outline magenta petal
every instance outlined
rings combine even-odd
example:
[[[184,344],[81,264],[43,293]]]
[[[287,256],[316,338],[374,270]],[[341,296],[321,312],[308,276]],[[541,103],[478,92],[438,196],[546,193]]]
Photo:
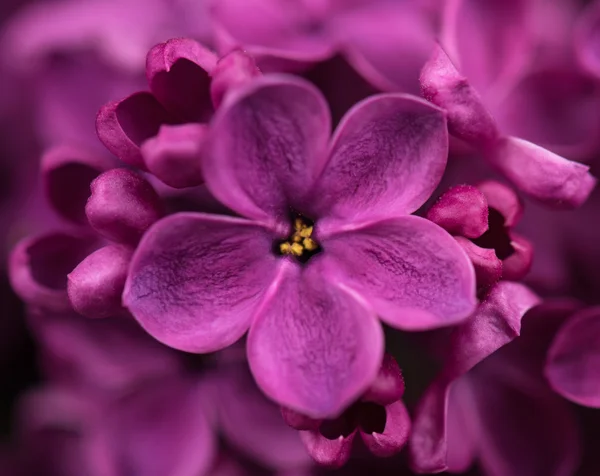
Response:
[[[159,378],[178,373],[181,367],[181,356],[152,338],[132,319],[120,316],[119,317],[93,320],[84,318],[72,311],[68,312],[52,313],[39,310],[30,314],[31,327],[40,346],[42,358],[41,362],[46,374],[52,381],[69,386],[87,389],[97,395],[128,389],[142,381],[155,377]]]
[[[449,431],[457,427],[448,425],[456,423],[456,419],[450,419],[448,413],[448,401],[452,387],[461,386],[461,395],[466,398],[467,393],[463,395],[462,381],[453,381],[462,376],[480,362],[511,341],[519,335],[523,315],[538,302],[538,298],[525,286],[507,281],[501,281],[493,287],[472,317],[464,324],[456,328],[453,332],[445,369],[426,391],[415,413],[410,447],[412,467],[421,472],[438,472],[448,469],[449,461]],[[469,462],[472,442],[464,435],[458,433],[458,437],[466,441],[453,442],[452,453],[454,464],[461,466]],[[459,411],[453,407],[452,411]]]
[[[228,443],[234,445],[236,449],[269,468],[282,470],[307,466],[310,460],[296,430],[290,428],[282,418],[278,407],[264,396],[256,386],[249,372],[245,368],[222,372],[216,401],[219,409],[219,421],[221,429]]]
[[[448,139],[445,116],[442,111],[421,99],[406,95],[390,94],[375,96],[361,102],[345,115],[337,129],[332,142],[329,161],[312,195],[319,214],[327,214],[329,219],[362,220],[401,215],[411,213],[421,206],[437,186],[445,169],[448,150]]]
[[[233,92],[219,109],[210,128],[210,146],[203,164],[203,170],[207,186],[216,197],[227,206],[243,215],[263,220],[279,216],[287,219],[290,205],[298,207],[320,172],[326,159],[325,152],[330,130],[330,116],[325,100],[315,87],[301,79],[273,75],[259,78]]]
[[[281,407],[280,409],[282,417],[286,424],[291,427],[297,430],[317,430],[321,424],[322,420],[318,419],[314,419],[306,416],[300,413],[285,407]]]
[[[468,185],[460,185],[452,188],[443,194],[427,213],[427,219],[437,224],[453,235],[463,236],[469,238],[476,238],[481,236],[488,228],[488,204],[485,195],[476,187]]]
[[[457,410],[454,406],[449,408],[448,403],[450,388],[450,383],[445,380],[436,380],[425,392],[420,401],[414,415],[413,429],[409,445],[411,466],[414,471],[420,473],[435,473],[443,471],[449,468],[449,445],[448,436],[449,430],[446,412]],[[453,443],[455,451],[460,448],[464,449],[471,445],[467,434],[452,434],[455,439]],[[460,441],[455,440],[460,437]]]
[[[386,413],[386,423],[383,433],[375,433],[368,434],[361,431],[361,436],[365,444],[373,454],[379,457],[388,457],[400,452],[407,442],[410,432],[411,424],[410,417],[406,408],[401,400],[399,400],[385,407]]]
[[[159,221],[145,234],[134,255],[122,301],[142,326],[159,341],[177,349],[201,353],[221,349],[233,343],[246,332],[264,294],[275,278],[279,261],[272,253],[272,236],[268,230],[244,219],[196,213],[178,213]]]
[[[186,122],[201,121],[208,119],[212,113],[212,103],[210,97],[210,74],[216,65],[217,59],[216,55],[194,40],[186,38],[176,38],[154,46],[148,54],[146,62],[146,72],[151,91],[155,98],[172,114],[179,119]]]
[[[423,96],[430,101],[447,111],[448,115],[448,127],[452,134],[468,143],[478,146],[485,146],[495,141],[498,136],[498,131],[494,120],[489,112],[483,104],[478,93],[469,83],[467,79],[459,73],[446,53],[440,46],[436,46],[432,56],[425,65],[421,73],[420,79]]]
[[[260,76],[261,72],[256,65],[255,59],[242,50],[235,50],[220,58],[212,73],[211,90],[211,95],[214,106],[219,107],[228,92],[246,83],[256,76]]]
[[[511,476],[515,475],[532,476],[544,475],[553,476],[571,476],[576,474],[580,461],[580,444],[579,431],[574,414],[566,401],[548,390],[539,393],[524,391],[509,380],[505,382],[501,381],[493,374],[486,379],[477,379],[475,383],[475,398],[478,404],[482,429],[479,440],[479,456],[482,467],[486,473],[501,476]]]
[[[352,446],[356,431],[346,437],[341,436],[333,440],[328,439],[318,431],[302,431],[300,435],[304,443],[309,454],[315,461],[321,465],[338,468],[344,465],[350,457]]]
[[[449,351],[450,355],[446,361],[446,375],[459,376],[465,373],[478,363],[517,337],[520,333],[522,316],[531,308],[539,303],[539,298],[528,288],[521,284],[508,281],[501,281],[493,287],[472,317],[464,324],[456,329],[453,334]]]
[[[500,280],[503,276],[503,262],[497,256],[494,249],[480,247],[471,241],[463,237],[457,236],[456,240],[466,253],[473,265],[475,272],[477,285],[478,289],[483,290],[487,289]]]
[[[90,183],[101,173],[115,166],[115,161],[107,157],[72,146],[61,146],[50,149],[41,159],[41,168],[48,199],[56,211],[66,218],[79,224],[86,224],[86,220],[84,208],[90,192]]]
[[[372,402],[385,406],[393,403],[400,399],[404,395],[405,387],[404,380],[400,369],[394,357],[391,354],[385,353],[379,372],[367,391],[362,395],[361,400]]]
[[[87,256],[68,276],[68,284],[67,288],[69,299],[75,310],[84,316],[93,318],[100,317],[108,317],[122,312],[121,299],[126,279],[132,252],[130,248],[119,245],[108,245]]]
[[[248,339],[248,356],[250,367],[258,384],[266,395],[282,405],[314,418],[335,417],[366,390],[377,374],[383,355],[382,329],[376,318],[352,295],[323,280],[318,262],[302,268],[286,260],[277,279],[277,284],[269,292],[251,328]]]
[[[141,148],[141,152],[148,171],[168,185],[175,188],[185,188],[200,185],[203,181],[201,166],[201,156],[207,129],[207,125],[194,123],[179,125],[162,125],[157,135],[145,141]]]
[[[501,183],[490,180],[477,184],[477,188],[482,192],[485,197],[489,208],[494,209],[500,213],[504,219],[504,225],[507,227],[512,227],[516,225],[520,219],[523,213],[523,204],[513,189]]]
[[[533,243],[521,236],[515,233],[511,233],[511,245],[514,250],[512,255],[504,260],[502,266],[502,278],[506,280],[511,280],[518,281],[525,277],[531,268],[533,262],[534,250]]]
[[[557,154],[574,159],[586,159],[597,151],[600,142],[595,134],[600,128],[600,93],[597,82],[570,64],[537,67],[521,78],[510,90],[494,110],[495,117],[504,134],[517,136],[546,148]]]
[[[578,207],[586,200],[596,184],[596,180],[589,172],[589,167],[579,163],[568,160],[549,151],[524,140],[508,136],[497,143],[489,155],[490,160],[494,166],[515,184],[518,188],[532,197],[549,204],[560,207],[569,208]]]
[[[545,372],[550,383],[557,392],[567,398],[579,404],[596,408],[600,407],[600,308],[592,308],[577,313],[560,328],[549,350]]]
[[[419,72],[426,60],[433,45],[434,31],[418,2],[388,2],[374,1],[364,3],[362,7],[351,7],[331,18],[335,29],[335,34],[351,64],[372,84],[381,89],[418,93],[418,80]]]
[[[78,236],[61,233],[55,233],[36,237],[31,237],[20,241],[12,251],[9,263],[9,275],[12,287],[15,291],[25,302],[58,312],[71,309],[67,294],[67,276],[77,264],[98,246],[96,239],[89,236]]]
[[[575,50],[579,60],[584,67],[596,77],[600,77],[600,2],[596,0],[590,3],[588,7],[580,14],[580,18],[576,26],[575,39]]]
[[[528,15],[531,13],[531,2],[524,0],[509,0],[505,1],[489,0],[450,0],[445,8],[442,20],[442,38],[445,48],[458,58],[463,72],[483,94],[495,87],[501,87],[509,82],[523,70],[532,52],[532,29]]]
[[[94,180],[91,185],[91,194],[86,206],[85,211],[90,224],[96,231],[110,240],[120,243],[131,244],[136,244],[147,229],[160,218],[163,212],[160,198],[150,184],[141,176],[127,169],[117,168],[104,173]]]
[[[110,405],[102,419],[98,432],[96,444],[104,456],[105,474],[135,474],[151,476],[175,475],[180,476],[195,476],[209,473],[215,457],[216,441],[206,416],[211,409],[206,407],[200,391],[200,386],[184,380],[164,378],[152,381]]]
[[[99,138],[109,151],[128,164],[143,169],[145,168],[139,148],[145,140],[156,135],[161,125],[165,123],[173,123],[173,118],[156,99],[151,93],[141,92],[132,95],[120,101],[115,101],[102,106],[96,118],[96,130]]]
[[[217,27],[217,39],[222,53],[239,46],[256,56],[271,55],[282,58],[300,61],[316,61],[324,59],[333,54],[334,45],[322,20],[314,16],[306,2],[287,2],[283,3],[279,0],[221,0],[212,4],[212,14]]]
[[[451,236],[440,227],[420,217],[408,216],[374,223],[355,230],[343,232],[323,240],[323,259],[332,278],[357,291],[384,321],[394,327],[411,330],[421,330],[454,324],[463,320],[476,308],[474,270],[466,254]]]

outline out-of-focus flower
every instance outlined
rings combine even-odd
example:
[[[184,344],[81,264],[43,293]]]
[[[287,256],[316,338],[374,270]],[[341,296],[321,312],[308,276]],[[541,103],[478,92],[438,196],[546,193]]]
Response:
[[[480,95],[470,84],[467,78],[460,74],[442,47],[437,47],[432,57],[422,71],[421,81],[425,97],[448,112],[449,129],[452,134],[477,148],[497,170],[501,172],[519,188],[538,200],[560,206],[575,207],[581,205],[587,198],[597,181],[588,173],[589,167],[563,158],[543,148],[522,139],[503,135],[499,130],[493,117],[484,104]]]
[[[474,186],[465,185],[453,187],[442,195],[427,213],[427,218],[445,229],[453,235],[469,256],[475,268],[479,292],[483,294],[500,279],[515,281],[522,279],[528,271],[532,263],[533,255],[533,246],[529,241],[512,230],[522,216],[523,205],[512,189],[498,182],[488,181]]]
[[[302,439],[308,451],[318,463],[339,468],[349,460],[355,436],[359,435],[366,446],[375,455],[381,457],[389,457],[399,452],[407,442],[410,430],[410,418],[407,410],[401,400],[404,390],[404,383],[400,369],[397,363],[391,355],[386,354],[377,376],[363,396],[336,418],[331,420],[316,420],[282,407],[282,414],[287,423],[301,432]]]
[[[559,329],[549,350],[545,371],[548,379],[554,390],[565,397],[579,404],[596,408],[600,407],[600,308],[593,307],[577,312]]]
[[[524,475],[573,475],[579,463],[580,447],[578,428],[568,403],[552,391],[543,378],[543,365],[547,349],[559,325],[576,307],[575,303],[558,301],[533,307],[539,300],[525,286],[502,280],[492,288],[489,295],[469,322],[455,329],[451,339],[445,367],[425,393],[416,411],[410,444],[412,465],[419,473],[444,471],[463,472],[477,459],[486,474],[497,476]]]
[[[330,121],[326,104],[311,84],[289,77],[260,77],[234,91],[220,108],[210,126],[209,148],[202,166],[207,187],[221,202],[247,218],[191,213],[174,214],[158,222],[148,230],[134,254],[123,298],[124,304],[149,333],[169,346],[193,352],[209,352],[231,345],[250,328],[248,343],[249,364],[261,389],[278,403],[315,418],[334,416],[359,397],[376,376],[383,353],[382,331],[375,314],[393,326],[406,329],[427,329],[461,322],[475,307],[474,271],[465,253],[449,234],[427,220],[408,215],[421,206],[438,183],[446,164],[447,136],[444,113],[419,98],[401,95],[380,95],[357,105],[341,122],[328,149]]]
[[[314,63],[326,60],[338,53],[343,54],[357,71],[374,86],[384,90],[418,91],[418,72],[426,60],[433,44],[435,19],[423,1],[385,0],[295,0],[287,2],[276,0],[217,0],[210,3],[216,41],[221,53],[225,53],[234,48],[243,48],[256,57],[261,69],[271,72],[286,70],[297,71]]]

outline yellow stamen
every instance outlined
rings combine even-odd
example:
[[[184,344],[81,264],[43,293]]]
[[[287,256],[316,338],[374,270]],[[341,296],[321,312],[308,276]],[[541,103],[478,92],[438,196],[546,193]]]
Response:
[[[284,242],[280,244],[280,252],[283,254],[290,254],[291,252],[291,246],[289,242]]]
[[[316,242],[310,238],[304,238],[302,242],[304,248],[308,251],[312,251],[316,250],[318,246]]]
[[[299,243],[293,243],[291,246],[291,253],[296,256],[300,256],[302,255],[304,250],[303,246]]]
[[[312,234],[313,230],[313,226],[309,226],[304,225],[304,227],[296,232],[302,237],[305,238],[309,238]]]

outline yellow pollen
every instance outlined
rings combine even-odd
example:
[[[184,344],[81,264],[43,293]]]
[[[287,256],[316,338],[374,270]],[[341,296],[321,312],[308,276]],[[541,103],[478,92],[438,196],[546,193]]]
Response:
[[[300,257],[306,251],[314,251],[318,249],[318,243],[311,238],[315,226],[307,225],[302,218],[296,218],[293,224],[294,232],[286,242],[280,243],[279,247],[281,254],[289,254]]]

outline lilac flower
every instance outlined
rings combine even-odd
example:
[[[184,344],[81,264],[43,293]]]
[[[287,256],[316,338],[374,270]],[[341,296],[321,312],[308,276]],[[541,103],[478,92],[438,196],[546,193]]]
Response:
[[[579,463],[580,449],[578,428],[568,403],[552,392],[544,380],[542,372],[545,353],[558,325],[573,311],[573,303],[558,301],[533,307],[539,300],[523,285],[501,280],[492,289],[471,320],[456,329],[451,339],[445,367],[423,395],[414,417],[410,446],[413,468],[419,473],[444,471],[463,472],[477,459],[485,474],[497,476],[522,475],[573,475]]]
[[[383,353],[382,331],[375,314],[391,325],[405,329],[424,329],[453,324],[467,317],[475,306],[473,269],[464,252],[446,232],[424,219],[407,215],[421,206],[439,181],[446,163],[447,139],[444,113],[416,97],[382,94],[358,105],[343,119],[328,149],[329,115],[322,97],[307,82],[289,77],[270,76],[257,79],[233,92],[220,108],[210,127],[209,150],[202,166],[208,188],[220,201],[246,218],[190,213],[175,214],[157,222],[144,236],[133,257],[122,301],[148,333],[167,345],[191,352],[210,352],[231,345],[250,328],[248,343],[249,364],[260,387],[276,402],[317,419],[335,415],[364,392],[377,373]]]
[[[70,226],[64,230],[25,238],[12,251],[9,266],[9,274],[13,288],[27,303],[57,312],[70,311],[72,302],[79,312],[97,317],[113,315],[121,309],[120,298],[132,249],[145,229],[160,217],[162,204],[152,187],[139,175],[124,169],[111,169],[118,163],[114,160],[81,148],[64,146],[51,149],[42,158],[42,180],[48,200],[54,209]],[[71,280],[78,289],[70,289],[71,303],[67,294],[68,280],[67,275],[77,267]],[[87,202],[92,181],[94,192],[92,198]]]
[[[189,39],[173,39],[155,46],[148,52],[146,71],[151,92],[138,92],[120,101],[114,101],[103,106],[98,114],[96,125],[99,138],[110,151],[125,162],[143,170],[148,170],[168,185],[178,188],[190,187],[202,183],[200,159],[207,130],[206,123],[228,89],[259,73],[252,59],[243,53],[236,51],[221,59],[217,66],[217,57],[199,43]]]
[[[335,0],[294,0],[288,3],[275,0],[220,0],[211,2],[211,11],[214,22],[215,36],[221,53],[225,53],[234,48],[243,48],[256,57],[261,69],[271,72],[297,70],[312,63],[326,60],[340,52],[364,78],[380,89],[417,92],[418,71],[424,63],[432,46],[434,17],[422,1],[366,0],[339,1]]]
[[[579,404],[596,408],[600,407],[600,394],[599,375],[600,349],[599,345],[600,333],[600,317],[596,306],[574,313],[558,331],[548,351],[545,373],[553,389],[565,397]]]
[[[537,199],[557,205],[575,207],[584,202],[595,184],[586,166],[568,160],[528,141],[515,138],[512,133],[535,141],[558,140],[560,147],[551,146],[555,150],[573,155],[574,148],[585,149],[587,154],[596,148],[596,144],[577,146],[591,137],[584,131],[597,130],[595,124],[600,124],[597,88],[564,65],[552,65],[536,69],[529,69],[525,77],[520,73],[528,61],[528,37],[525,2],[498,3],[498,8],[511,19],[504,23],[477,6],[479,2],[455,1],[445,15],[444,49],[438,47],[422,71],[421,82],[425,97],[448,111],[450,132],[474,147],[488,159],[492,165],[522,190]],[[556,93],[569,98],[562,112],[555,111],[559,106],[554,99]],[[489,48],[496,48],[500,53],[490,55]],[[486,21],[474,21],[473,17],[481,17]],[[492,38],[487,36],[493,32],[498,33]],[[490,62],[490,57],[501,59]],[[460,64],[460,73],[455,64]]]
[[[523,211],[522,203],[512,189],[496,181],[487,181],[474,186],[465,185],[453,187],[442,195],[427,213],[427,218],[445,229],[453,235],[469,256],[475,268],[479,291],[484,295],[487,290],[500,279],[517,281],[525,276],[532,264],[533,246],[529,241],[512,230],[521,218]]]
[[[410,418],[401,398],[404,392],[404,381],[397,363],[391,355],[386,354],[377,376],[365,394],[334,420],[316,420],[282,407],[282,416],[291,427],[301,430],[302,439],[312,457],[321,464],[336,467],[344,465],[349,460],[355,436],[359,435],[366,446],[375,455],[381,457],[389,457],[399,452],[407,442],[410,429]]]

